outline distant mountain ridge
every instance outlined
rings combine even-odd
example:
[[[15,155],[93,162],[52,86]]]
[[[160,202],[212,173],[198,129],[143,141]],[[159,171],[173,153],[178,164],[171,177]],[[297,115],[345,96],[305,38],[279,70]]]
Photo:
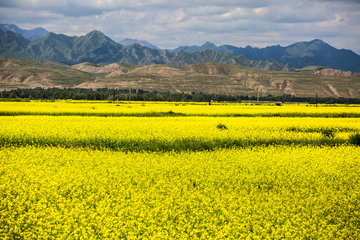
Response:
[[[126,46],[134,44],[140,44],[142,46],[150,48],[150,49],[161,50],[160,48],[144,40],[131,39],[127,38],[119,42],[119,44]]]
[[[44,37],[49,33],[46,29],[42,28],[41,27],[30,30],[22,29],[17,26],[18,25],[12,24],[0,24],[0,27],[4,32],[9,31],[20,34],[25,38],[30,41],[36,40]]]
[[[45,37],[31,42],[26,49],[20,53],[35,57],[37,56],[67,65],[72,65],[81,62],[92,62],[96,63],[103,62],[107,62],[114,57],[121,48],[122,47],[100,32],[98,31],[93,31],[85,36],[77,37],[71,37],[61,34],[56,34],[51,32],[45,36]]]
[[[189,46],[180,46],[177,48],[173,50],[167,50],[170,52],[175,53],[181,51],[183,51],[191,53],[196,52],[200,52],[206,50],[217,49],[217,46],[215,44],[208,42],[207,42],[201,46],[195,46],[197,45]],[[229,53],[233,55],[236,55],[226,51],[222,53]],[[242,55],[240,54],[235,54],[238,55]]]
[[[243,55],[252,60],[261,61],[271,60],[285,64],[288,63],[293,67],[299,69],[307,66],[316,65],[320,65],[335,69],[339,69],[345,71],[360,72],[360,56],[350,50],[340,49],[340,50],[333,47],[319,39],[315,39],[308,42],[298,42],[283,48],[279,45],[262,48],[255,48],[248,46],[244,48],[227,45],[216,46],[214,43],[207,42],[201,46],[181,46],[173,50],[168,50],[173,53],[178,52],[182,50],[190,53],[203,51],[209,49],[213,49],[222,53],[229,53],[233,55]]]
[[[246,66],[267,70],[286,71],[295,71],[294,68],[300,69],[308,66],[319,65],[344,71],[360,72],[360,56],[349,50],[339,50],[318,39],[308,42],[298,42],[286,47],[276,46],[272,46],[264,48],[253,48],[249,46],[244,48],[240,48],[228,45],[216,46],[215,44],[208,42],[201,46],[191,46],[179,47],[173,50],[158,50],[144,46],[138,43],[125,46],[115,42],[101,32],[96,30],[80,37],[75,36],[71,37],[61,34],[49,33],[44,37],[33,41],[28,40],[20,34],[10,31],[3,32],[0,28],[0,56],[21,58],[30,60],[47,61],[65,65],[72,65],[84,62],[90,62],[96,64],[108,64],[116,62],[138,65],[164,64],[174,66],[184,66],[197,63],[212,62]],[[128,39],[127,42],[132,42],[136,39]]]
[[[171,53],[165,50],[157,50],[144,47],[137,43],[126,46],[117,43],[112,40],[99,31],[95,30],[84,36],[78,37],[71,37],[61,34],[49,33],[43,38],[30,42],[20,35],[8,31],[6,33],[0,30],[0,43],[4,43],[0,47],[0,56],[23,58],[33,60],[48,61],[65,65],[72,65],[84,62],[90,62],[96,64],[102,64],[104,65],[116,62],[137,65],[142,65],[163,64],[173,66],[184,66],[197,63],[214,62],[253,67],[261,69],[280,71],[283,69],[293,71],[292,67],[273,61],[254,61],[242,56],[234,56],[228,53],[221,53],[214,50],[208,50],[201,52],[190,53],[183,51],[175,53]]]

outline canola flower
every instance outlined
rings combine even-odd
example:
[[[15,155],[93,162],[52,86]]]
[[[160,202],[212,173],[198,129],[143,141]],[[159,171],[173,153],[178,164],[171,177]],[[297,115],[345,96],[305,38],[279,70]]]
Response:
[[[0,153],[0,239],[226,239],[360,239],[360,184],[360,147],[350,146],[326,147],[303,147],[285,146],[255,147],[251,149],[223,149],[202,152],[128,153],[104,150],[70,149],[51,147],[37,148],[32,146],[1,148]]]
[[[19,115],[42,115],[65,116],[165,116],[257,116],[280,117],[360,117],[360,105],[331,105],[323,104],[316,108],[315,105],[305,104],[286,104],[282,106],[276,106],[273,104],[266,104],[258,105],[247,103],[213,103],[209,107],[206,103],[178,102],[114,102],[116,103],[101,101],[103,102],[81,101],[69,101],[47,102],[32,101],[28,102],[0,102],[0,115],[6,116]]]
[[[0,203],[0,239],[275,239],[360,239],[360,155],[359,146],[351,145],[348,140],[351,134],[360,132],[359,119],[349,117],[357,115],[358,107],[321,107],[317,109],[303,105],[286,106],[279,108],[272,106],[252,106],[237,104],[207,106],[198,104],[184,106],[171,103],[116,103],[60,102],[0,103]],[[169,117],[102,117],[131,115],[144,116],[149,113],[173,111],[177,106],[185,116]],[[252,117],[223,117],[234,116],[240,112]],[[305,117],[307,115],[333,117],[337,118]],[[258,117],[263,115],[281,117]]]
[[[42,146],[85,147],[90,147],[98,149],[107,148],[115,150],[138,151],[204,150],[236,146],[243,147],[258,145],[268,145],[273,144],[288,145],[295,144],[302,145],[343,144],[347,142],[351,133],[360,132],[360,121],[356,118],[329,118],[325,119],[317,118],[237,118],[215,117],[181,117],[171,118],[157,117],[149,118],[127,117],[112,117],[46,116],[20,116],[8,117],[0,116],[0,146],[25,146],[29,145]],[[218,129],[217,124],[224,124],[227,129]],[[328,135],[324,134],[327,130],[332,132]]]

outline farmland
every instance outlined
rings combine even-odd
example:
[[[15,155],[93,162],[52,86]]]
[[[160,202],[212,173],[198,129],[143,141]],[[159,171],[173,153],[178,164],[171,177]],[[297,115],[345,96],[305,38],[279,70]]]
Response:
[[[65,116],[91,116],[108,117],[131,116],[141,117],[156,116],[186,116],[221,117],[318,117],[333,118],[335,117],[356,118],[360,117],[360,105],[343,105],[345,104],[329,105],[325,104],[316,106],[315,104],[289,104],[282,106],[275,106],[275,103],[257,105],[253,103],[213,103],[208,107],[206,103],[184,102],[146,102],[98,101],[63,101],[54,101],[4,102],[0,102],[0,116],[32,115]]]
[[[29,102],[0,102],[0,225],[0,238],[5,239],[233,239],[358,239],[360,235],[360,153],[358,143],[352,139],[360,133],[360,107],[346,105],[288,105],[280,106],[241,104],[196,104],[141,102],[137,103],[123,102],[84,102],[76,101],[42,102],[33,101]]]

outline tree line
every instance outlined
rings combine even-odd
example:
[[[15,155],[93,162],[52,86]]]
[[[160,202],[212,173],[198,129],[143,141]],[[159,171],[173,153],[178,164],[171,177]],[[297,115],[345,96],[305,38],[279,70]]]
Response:
[[[38,87],[33,89],[20,89],[5,91],[7,90],[2,91],[0,97],[3,99],[44,99],[51,100],[62,99],[85,100],[98,100],[121,101],[151,101],[202,102],[209,102],[213,101],[218,102],[231,102],[254,101],[258,100],[257,96],[237,95],[213,94],[208,94],[200,92],[184,93],[159,92],[155,91],[147,91],[140,89],[119,89],[101,88],[93,90],[94,89],[66,88],[49,88],[47,89]],[[280,102],[304,102],[312,104],[318,103],[335,104],[360,104],[360,98],[353,98],[313,97],[298,97],[291,95],[283,94],[285,95],[278,96],[268,95],[259,97],[259,101]]]

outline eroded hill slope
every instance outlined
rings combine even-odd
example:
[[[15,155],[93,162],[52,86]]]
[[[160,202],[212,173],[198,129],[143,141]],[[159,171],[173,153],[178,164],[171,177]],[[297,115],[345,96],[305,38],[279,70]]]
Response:
[[[319,97],[360,97],[360,78],[352,76],[332,76],[309,73],[269,71],[240,66],[215,63],[204,63],[179,67],[160,65],[139,66],[115,63],[104,66],[90,63],[83,63],[67,67],[51,63],[0,57],[0,87],[4,89],[29,88],[41,87],[45,88],[54,87],[93,88],[116,88],[121,89],[128,88],[169,92],[182,92],[186,93],[197,92],[222,94],[255,96],[259,93],[264,96],[289,94],[300,97],[308,97],[313,96],[317,93]]]

